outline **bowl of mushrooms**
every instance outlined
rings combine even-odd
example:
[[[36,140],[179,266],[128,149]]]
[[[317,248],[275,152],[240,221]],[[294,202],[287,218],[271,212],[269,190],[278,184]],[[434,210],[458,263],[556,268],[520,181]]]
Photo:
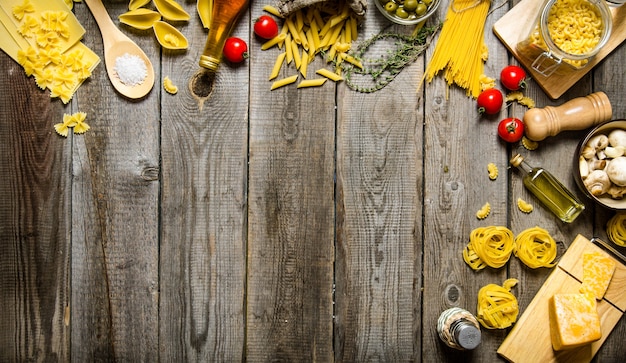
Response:
[[[626,210],[626,120],[611,120],[603,123],[592,129],[580,143],[577,149],[575,161],[575,179],[581,190],[591,199],[600,205],[613,210]]]

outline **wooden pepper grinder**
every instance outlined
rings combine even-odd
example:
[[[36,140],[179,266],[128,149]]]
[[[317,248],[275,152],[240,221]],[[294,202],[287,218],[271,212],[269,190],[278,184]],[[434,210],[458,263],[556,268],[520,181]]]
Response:
[[[542,108],[533,108],[528,110],[524,115],[523,119],[525,126],[525,135],[531,140],[536,141],[540,141],[549,136],[555,136],[560,132],[566,130],[582,130],[608,120],[612,119],[612,109],[610,101],[604,92],[596,92],[584,97],[579,97],[571,100],[557,107],[549,106]]]

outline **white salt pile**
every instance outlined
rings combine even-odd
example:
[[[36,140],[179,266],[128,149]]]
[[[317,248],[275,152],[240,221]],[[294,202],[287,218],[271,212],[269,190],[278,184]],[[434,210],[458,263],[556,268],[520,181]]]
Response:
[[[114,70],[121,82],[129,86],[133,86],[140,85],[145,79],[147,75],[147,67],[143,59],[136,55],[125,53],[125,54],[116,58]]]

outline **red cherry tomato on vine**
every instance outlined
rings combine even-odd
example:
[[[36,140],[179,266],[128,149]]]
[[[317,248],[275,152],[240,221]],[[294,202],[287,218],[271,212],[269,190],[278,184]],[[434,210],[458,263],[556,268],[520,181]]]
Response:
[[[271,17],[267,15],[262,15],[255,21],[254,26],[254,30],[255,34],[264,39],[271,39],[278,35],[279,31],[278,25],[275,20]]]
[[[248,57],[248,47],[246,42],[242,39],[235,37],[229,37],[225,42],[223,50],[223,54],[226,59],[231,62],[235,63],[239,63]]]
[[[513,143],[521,140],[524,134],[524,124],[520,119],[516,118],[507,118],[502,120],[501,120],[498,126],[498,134],[505,142]]]
[[[503,86],[509,90],[514,91],[526,88],[526,73],[523,68],[515,65],[509,65],[502,69],[500,77],[500,80]]]
[[[497,114],[501,109],[503,102],[503,98],[502,94],[499,90],[494,88],[490,88],[485,90],[481,92],[477,99],[477,105],[479,114]]]

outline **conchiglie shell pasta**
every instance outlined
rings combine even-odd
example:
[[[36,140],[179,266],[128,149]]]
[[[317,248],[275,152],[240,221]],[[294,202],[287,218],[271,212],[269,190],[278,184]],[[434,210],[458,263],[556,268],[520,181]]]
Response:
[[[177,50],[180,49],[186,49],[188,46],[188,42],[186,38],[183,34],[170,24],[163,21],[158,21],[154,23],[153,28],[157,39],[161,46],[167,49]]]
[[[128,8],[130,9],[128,10],[135,10],[144,6],[150,3],[151,0],[130,0]]]
[[[143,8],[137,8],[139,9],[132,10],[120,15],[119,18],[120,22],[135,28],[143,30],[151,28],[155,22],[161,20],[161,14],[152,10]]]
[[[190,15],[182,8],[182,6],[173,0],[153,0],[154,4],[159,12],[163,17],[165,19],[173,21],[187,21],[190,19]]]
[[[197,11],[200,18],[202,24],[205,29],[208,29],[209,27],[210,22],[212,14],[212,6],[213,0],[197,0]]]

